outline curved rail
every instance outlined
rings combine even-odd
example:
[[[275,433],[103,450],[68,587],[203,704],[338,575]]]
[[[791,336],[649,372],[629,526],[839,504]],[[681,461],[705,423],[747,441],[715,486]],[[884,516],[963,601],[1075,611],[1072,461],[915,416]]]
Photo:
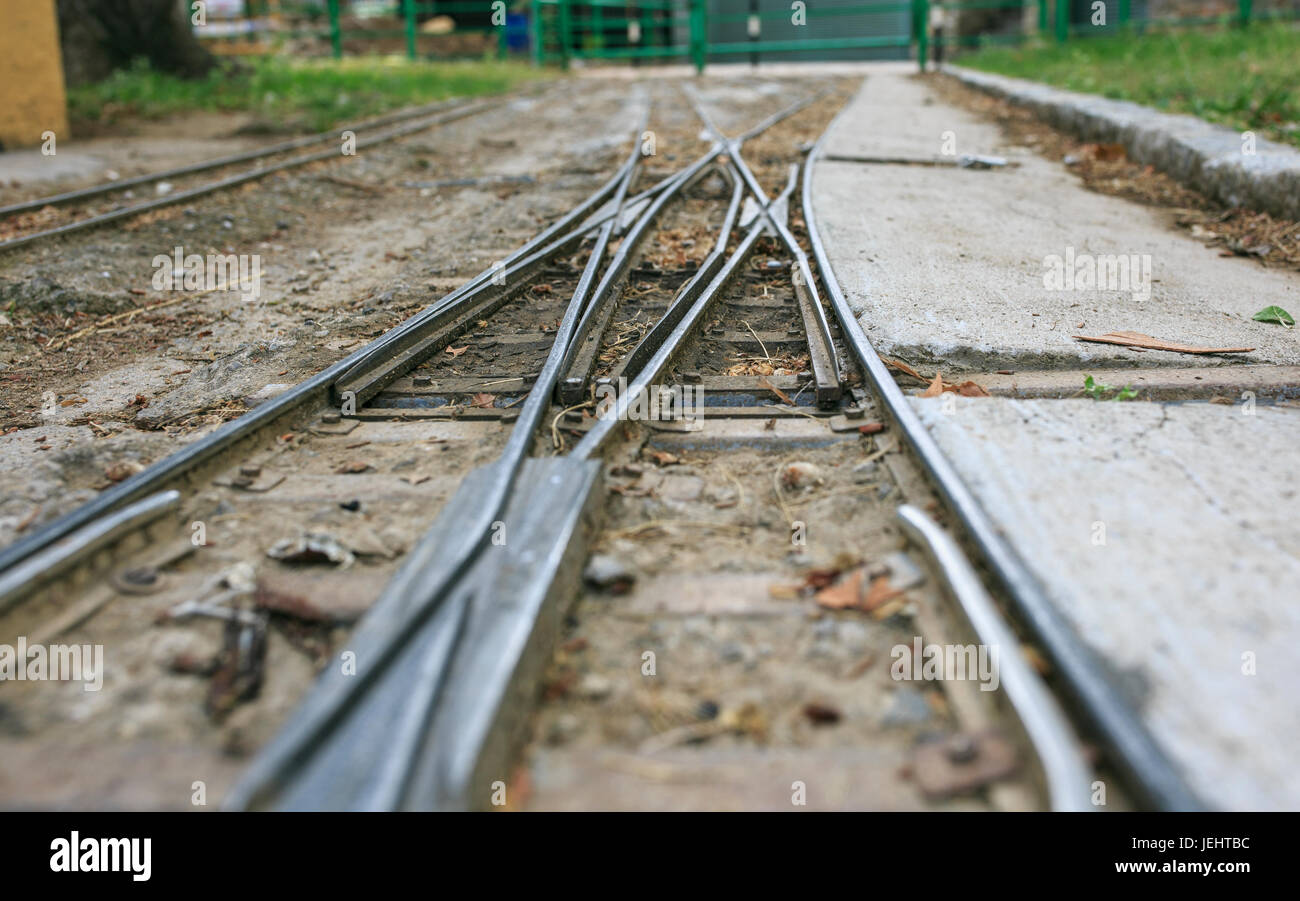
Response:
[[[802,199],[808,237],[842,333],[869,380],[942,498],[956,515],[1015,606],[1016,611],[1056,665],[1069,694],[1115,754],[1117,765],[1152,806],[1169,810],[1199,810],[1204,806],[1154,739],[1098,659],[1056,609],[1035,577],[991,520],[918,417],[861,328],[830,266],[815,218],[812,200],[813,169],[825,142],[825,134],[807,156]]]
[[[994,649],[999,678],[1042,764],[1053,811],[1095,811],[1091,801],[1091,769],[1085,760],[1073,729],[1056,701],[1020,652],[1016,637],[1002,618],[975,571],[953,538],[918,508],[905,504],[896,512],[908,535],[924,548],[942,573],[975,632],[984,645]]]

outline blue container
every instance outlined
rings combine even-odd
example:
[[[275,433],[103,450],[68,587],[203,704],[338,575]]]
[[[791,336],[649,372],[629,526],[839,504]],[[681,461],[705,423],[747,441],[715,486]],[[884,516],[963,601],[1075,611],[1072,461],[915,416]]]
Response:
[[[520,13],[507,13],[506,22],[506,45],[508,50],[512,52],[527,52],[530,46],[529,23],[528,15]]]

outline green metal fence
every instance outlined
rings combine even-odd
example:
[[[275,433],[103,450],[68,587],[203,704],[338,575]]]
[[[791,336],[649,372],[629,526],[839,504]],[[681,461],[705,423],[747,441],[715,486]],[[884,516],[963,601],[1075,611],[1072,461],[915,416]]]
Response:
[[[337,59],[346,54],[402,54],[409,58],[506,56],[514,43],[522,53],[527,51],[527,20],[515,10],[526,11],[526,0],[245,0],[243,16],[236,20],[212,21],[198,31],[200,38],[223,44],[261,45],[267,49],[278,48],[288,42],[304,40],[322,45]],[[510,40],[515,29],[524,40]]]
[[[842,51],[863,59],[862,51],[891,50],[890,55],[905,59],[914,40],[911,18],[915,11],[914,0],[809,0],[800,3],[789,0],[531,0],[533,54],[537,62],[567,64],[574,60],[627,60],[688,61],[700,70],[709,62],[768,59],[823,58]]]
[[[1031,37],[1066,42],[1077,39],[1166,28],[1245,26],[1255,22],[1300,18],[1300,0],[1205,0],[1200,4],[1154,0],[952,0],[917,0],[920,10],[916,21],[928,23],[928,27],[918,26],[918,60],[942,57],[943,48],[962,48],[1019,42]],[[1202,8],[1198,14],[1177,14],[1177,9],[1187,11],[1198,5]]]
[[[409,57],[504,55],[528,52],[535,63],[568,66],[572,61],[688,62],[701,71],[709,62],[849,58],[914,58],[922,63],[941,58],[947,50],[1021,41],[1034,36],[1061,41],[1154,27],[1238,24],[1300,16],[1300,0],[499,0],[497,0],[245,0],[248,23],[261,23],[228,38],[247,42],[311,37],[323,43],[336,58],[348,53],[402,53]],[[1204,5],[1205,15],[1169,15],[1197,2]]]

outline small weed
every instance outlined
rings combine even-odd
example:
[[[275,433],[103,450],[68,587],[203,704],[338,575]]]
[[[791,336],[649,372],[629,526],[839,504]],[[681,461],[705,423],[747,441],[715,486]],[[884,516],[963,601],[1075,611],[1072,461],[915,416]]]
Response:
[[[1109,400],[1126,401],[1135,399],[1138,394],[1137,390],[1127,385],[1122,388],[1116,388],[1097,381],[1090,375],[1085,378],[1084,393],[1096,400]]]

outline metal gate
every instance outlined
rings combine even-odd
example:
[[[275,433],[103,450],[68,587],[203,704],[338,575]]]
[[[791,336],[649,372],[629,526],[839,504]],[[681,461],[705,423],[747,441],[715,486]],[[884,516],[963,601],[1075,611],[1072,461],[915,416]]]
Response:
[[[700,71],[708,62],[888,59],[907,59],[917,31],[920,0],[659,0],[532,0],[533,49],[535,61],[565,64],[574,59],[689,61]]]

